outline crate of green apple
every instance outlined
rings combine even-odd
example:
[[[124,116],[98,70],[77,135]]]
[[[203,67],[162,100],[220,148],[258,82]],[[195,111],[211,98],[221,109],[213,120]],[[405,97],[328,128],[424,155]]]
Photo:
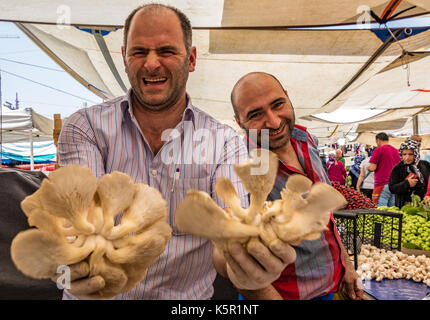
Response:
[[[402,234],[402,248],[429,251],[430,249],[430,206],[419,199],[419,196],[414,195],[412,198],[412,202],[405,205],[402,208],[381,206],[377,208],[379,210],[403,213]]]

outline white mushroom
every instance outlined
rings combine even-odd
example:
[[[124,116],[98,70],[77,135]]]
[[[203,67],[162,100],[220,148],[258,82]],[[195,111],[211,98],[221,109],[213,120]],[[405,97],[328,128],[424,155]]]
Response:
[[[23,200],[21,205],[31,225],[37,227],[19,233],[13,240],[11,246],[12,259],[18,269],[26,275],[38,279],[55,277],[58,266],[74,264],[84,260],[89,262],[90,276],[100,275],[105,281],[105,287],[98,292],[100,299],[106,299],[131,289],[144,278],[148,268],[162,253],[171,236],[171,227],[166,223],[167,211],[166,202],[158,191],[144,184],[134,184],[128,175],[116,172],[102,177],[98,183],[87,167],[72,165],[55,170],[42,183],[40,189]],[[123,211],[123,222],[114,227],[114,216]],[[70,226],[64,225],[68,220]],[[85,295],[78,298],[87,298]]]
[[[88,211],[95,192],[97,187],[97,180],[89,168],[78,165],[72,165],[61,168],[63,169],[54,171],[49,175],[49,178],[42,181],[39,191],[40,201],[43,208],[52,215],[68,219],[79,232],[89,234],[94,233],[94,226],[87,221]]]
[[[114,173],[104,175],[100,180],[97,186],[97,194],[100,199],[104,217],[104,226],[102,232],[106,237],[110,233],[114,225],[114,217],[121,212],[128,208],[134,197],[136,189],[136,186],[128,175],[120,172],[112,172]]]
[[[206,238],[218,243],[222,240],[236,239],[245,244],[252,237],[259,236],[269,248],[276,243],[279,239],[294,245],[306,240],[315,240],[319,238],[330,220],[331,211],[344,206],[346,201],[342,195],[328,184],[317,183],[312,186],[312,182],[307,178],[301,175],[293,175],[288,178],[285,188],[281,193],[282,199],[271,202],[266,201],[267,196],[272,191],[278,168],[278,160],[276,154],[264,149],[256,149],[250,154],[253,158],[241,164],[235,166],[235,170],[246,188],[250,193],[250,206],[247,210],[241,207],[240,200],[231,182],[226,178],[222,178],[217,181],[215,190],[220,198],[230,206],[227,210],[222,210],[212,199],[209,195],[203,192],[194,190],[188,191],[187,196],[177,207],[175,217],[177,226],[179,230]],[[252,170],[261,167],[267,167],[265,172],[252,175]]]
[[[53,277],[57,271],[58,266],[63,265],[68,265],[76,263],[85,259],[92,251],[95,247],[95,239],[92,237],[88,239],[83,246],[77,247],[64,240],[37,229],[29,229],[18,233],[13,240],[11,246],[11,256],[13,261],[19,270],[27,276],[38,279]]]
[[[232,238],[245,238],[258,235],[259,231],[258,227],[253,225],[249,225],[240,222],[227,215],[206,192],[192,190],[187,192],[187,196],[178,206],[176,210],[175,219],[176,225],[181,231],[189,233],[215,241],[224,240]]]
[[[260,149],[253,149],[250,153],[251,157],[252,158],[242,163],[234,165],[234,169],[245,187],[250,194],[250,206],[245,221],[248,224],[258,224],[256,218],[262,209],[269,194],[273,188],[278,168],[278,159],[276,154],[265,149],[258,148]]]
[[[392,279],[399,279],[404,278],[408,280],[412,279],[413,281],[427,283],[427,281],[430,276],[429,270],[427,269],[429,258],[422,255],[416,257],[413,255],[410,256],[404,253],[398,251],[396,252],[388,251],[364,244],[358,257],[358,261],[359,265],[357,271],[361,276],[361,278],[366,278],[365,272],[370,268],[371,272],[371,276],[369,280],[373,278],[380,282],[383,278]]]

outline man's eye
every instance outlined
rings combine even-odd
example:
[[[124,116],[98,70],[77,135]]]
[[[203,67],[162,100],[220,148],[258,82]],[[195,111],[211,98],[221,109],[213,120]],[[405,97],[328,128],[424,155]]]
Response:
[[[163,56],[169,56],[174,54],[174,51],[170,50],[164,50],[166,51],[162,51],[160,54]]]
[[[255,114],[251,114],[248,118],[250,120],[254,119],[258,119],[260,117],[261,113],[253,113]]]
[[[284,103],[282,102],[278,102],[280,103],[276,103],[273,107],[275,109],[277,109],[283,106]]]

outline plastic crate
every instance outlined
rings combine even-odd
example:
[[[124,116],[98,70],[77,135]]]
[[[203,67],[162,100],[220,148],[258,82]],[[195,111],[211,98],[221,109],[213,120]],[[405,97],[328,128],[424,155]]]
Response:
[[[333,212],[334,219],[342,242],[349,255],[354,257],[354,265],[356,270],[358,266],[357,257],[361,250],[361,244],[370,244],[374,246],[388,250],[401,250],[402,218],[403,214],[395,212],[384,211],[375,209],[358,209],[354,210],[339,210]]]

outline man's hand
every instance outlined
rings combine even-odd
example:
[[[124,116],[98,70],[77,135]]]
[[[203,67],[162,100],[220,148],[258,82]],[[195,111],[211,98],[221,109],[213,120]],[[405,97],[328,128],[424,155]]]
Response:
[[[223,252],[227,263],[227,274],[232,283],[239,289],[254,290],[265,288],[277,279],[286,266],[294,262],[296,258],[296,254],[294,248],[280,240],[269,249],[257,238],[253,238],[248,242],[246,250],[240,243],[231,241],[227,245],[227,250]]]
[[[358,282],[356,281],[361,281],[357,273],[351,263],[346,263],[345,271],[345,275],[342,282],[342,289],[343,291],[350,299],[355,300],[361,300],[363,295],[363,291],[361,287],[358,286]]]
[[[87,262],[81,262],[76,264],[70,265],[70,275],[71,279],[70,288],[68,291],[70,294],[75,295],[84,296],[84,299],[100,299],[100,296],[97,292],[105,287],[105,283],[104,279],[100,276],[96,276],[88,278],[89,272],[89,266]],[[59,275],[51,278],[52,281],[57,282]]]

